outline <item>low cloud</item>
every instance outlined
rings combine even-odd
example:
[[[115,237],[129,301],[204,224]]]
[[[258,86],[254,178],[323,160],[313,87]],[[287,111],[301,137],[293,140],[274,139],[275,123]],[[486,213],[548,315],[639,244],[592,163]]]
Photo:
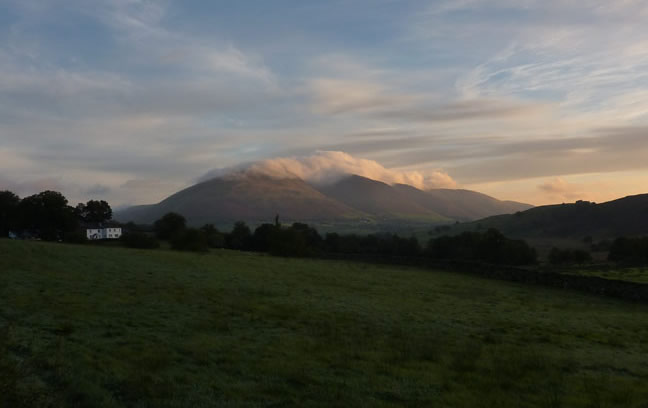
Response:
[[[227,176],[250,172],[263,174],[278,178],[299,178],[315,184],[328,184],[333,183],[348,175],[354,174],[391,184],[408,184],[421,189],[442,188],[453,188],[458,185],[449,175],[442,171],[438,170],[428,172],[414,171],[402,171],[386,168],[376,161],[353,157],[347,153],[338,151],[320,151],[310,156],[275,158],[229,168],[212,170],[199,180],[203,181],[217,177]]]
[[[536,187],[550,197],[556,199],[575,200],[584,198],[586,194],[582,191],[582,187],[579,185],[571,183],[560,177],[556,177]]]
[[[60,179],[56,178],[38,178],[19,181],[15,181],[0,177],[0,191],[6,190],[11,191],[21,197],[23,197],[41,192],[46,190],[61,191],[65,189]]]
[[[98,196],[96,197],[104,196],[110,193],[112,189],[108,186],[101,184],[95,184],[95,185],[82,189],[81,193],[93,196]]]

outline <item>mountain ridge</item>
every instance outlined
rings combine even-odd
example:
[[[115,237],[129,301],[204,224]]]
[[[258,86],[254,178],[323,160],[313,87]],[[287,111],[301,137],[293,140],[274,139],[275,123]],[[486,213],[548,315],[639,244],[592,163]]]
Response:
[[[192,226],[207,223],[231,223],[238,220],[252,222],[267,222],[279,214],[284,220],[310,222],[331,221],[366,221],[405,220],[422,223],[440,224],[475,219],[484,216],[524,210],[532,207],[527,204],[501,201],[481,193],[465,190],[438,189],[434,190],[421,190],[409,185],[393,185],[357,175],[349,175],[332,184],[316,186],[298,178],[278,178],[254,172],[244,172],[224,177],[213,178],[178,191],[156,204],[135,206],[116,212],[115,219],[125,222],[151,223],[169,211],[182,214]]]
[[[574,203],[539,206],[523,211],[514,213],[494,216],[454,226],[444,233],[454,234],[466,231],[494,228],[511,237],[524,239],[543,238],[558,238],[582,240],[586,238],[595,240],[610,239],[622,236],[632,236],[648,234],[648,194],[632,195],[598,204],[582,200]]]

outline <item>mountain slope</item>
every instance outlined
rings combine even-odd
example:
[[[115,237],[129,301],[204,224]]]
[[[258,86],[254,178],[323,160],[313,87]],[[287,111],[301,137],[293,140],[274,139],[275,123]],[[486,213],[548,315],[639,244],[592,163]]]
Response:
[[[423,191],[415,188],[409,185],[398,184],[393,187],[401,199],[408,201],[452,219],[462,221],[473,220],[495,215],[512,213],[529,209],[532,205],[510,201],[501,201],[487,195],[473,191],[458,189],[436,189]]]
[[[631,196],[600,204],[581,201],[571,204],[565,204],[536,207],[516,214],[491,217],[454,227],[451,232],[456,233],[468,230],[496,228],[508,236],[520,238],[564,238],[581,239],[587,236],[599,239],[648,234],[648,194]]]
[[[375,222],[394,225],[402,222],[435,224],[476,219],[495,214],[509,213],[530,208],[525,204],[501,201],[474,191],[441,189],[425,191],[406,185],[392,186],[382,182],[355,175],[348,176],[331,185],[315,187],[300,179],[280,179],[253,172],[246,172],[223,178],[215,178],[195,185],[174,194],[157,204],[132,207],[116,212],[115,218],[123,222],[152,223],[168,212],[179,212],[193,225],[200,225],[205,223],[228,224],[238,220],[244,220],[251,223],[268,222],[278,213],[284,221],[302,221],[306,222],[331,221],[344,224],[355,219],[363,224]]]
[[[300,179],[278,179],[254,173],[247,173],[233,177],[213,179],[190,187],[174,194],[157,204],[149,206],[139,206],[117,213],[116,218],[122,221],[134,221],[140,223],[151,223],[168,212],[178,212],[187,218],[188,223],[195,225],[243,220],[250,222],[261,221],[271,221],[277,213],[284,219],[309,221],[361,217],[361,213],[324,195]]]
[[[360,211],[384,218],[414,218],[438,222],[451,220],[419,202],[420,201],[405,198],[392,186],[385,183],[356,175],[351,175],[331,185],[320,187],[319,191],[328,196]]]

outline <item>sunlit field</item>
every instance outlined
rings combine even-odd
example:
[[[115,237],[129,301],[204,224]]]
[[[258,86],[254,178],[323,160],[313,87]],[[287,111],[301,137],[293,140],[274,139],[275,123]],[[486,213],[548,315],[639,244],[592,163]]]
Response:
[[[343,406],[538,407],[645,407],[648,400],[648,307],[569,292],[489,280],[447,272],[330,261],[287,259],[221,250],[202,255],[179,253],[166,250],[149,251],[0,240],[0,407],[86,407]]]

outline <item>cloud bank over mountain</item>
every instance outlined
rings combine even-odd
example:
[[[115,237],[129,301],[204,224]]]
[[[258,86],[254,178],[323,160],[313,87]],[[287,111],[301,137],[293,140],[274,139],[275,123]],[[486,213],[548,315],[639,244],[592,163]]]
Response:
[[[457,188],[457,183],[446,173],[439,170],[425,172],[417,171],[402,171],[386,168],[376,161],[354,157],[347,153],[339,151],[319,151],[310,156],[274,158],[237,166],[212,170],[198,180],[203,181],[218,177],[225,177],[250,172],[259,173],[278,178],[298,178],[314,184],[331,184],[348,175],[357,175],[391,184],[407,184],[422,189],[445,188]]]
[[[420,187],[453,185],[452,178],[463,187],[507,199],[543,204],[587,195],[598,202],[643,192],[648,182],[648,46],[648,3],[636,0],[566,2],[559,0],[480,0],[312,2],[256,2],[252,13],[248,2],[190,2],[146,0],[7,0],[0,4],[0,187],[16,189],[22,195],[34,193],[43,185],[62,189],[73,203],[99,197],[117,205],[153,202],[189,185],[208,169],[262,161],[264,172],[282,171],[324,181],[336,173],[351,171],[390,182],[406,182]],[[337,157],[334,164],[318,167],[331,158],[320,154],[311,159],[293,159],[317,151],[341,151],[381,163],[384,168]],[[559,177],[571,186],[568,194],[536,187]]]

